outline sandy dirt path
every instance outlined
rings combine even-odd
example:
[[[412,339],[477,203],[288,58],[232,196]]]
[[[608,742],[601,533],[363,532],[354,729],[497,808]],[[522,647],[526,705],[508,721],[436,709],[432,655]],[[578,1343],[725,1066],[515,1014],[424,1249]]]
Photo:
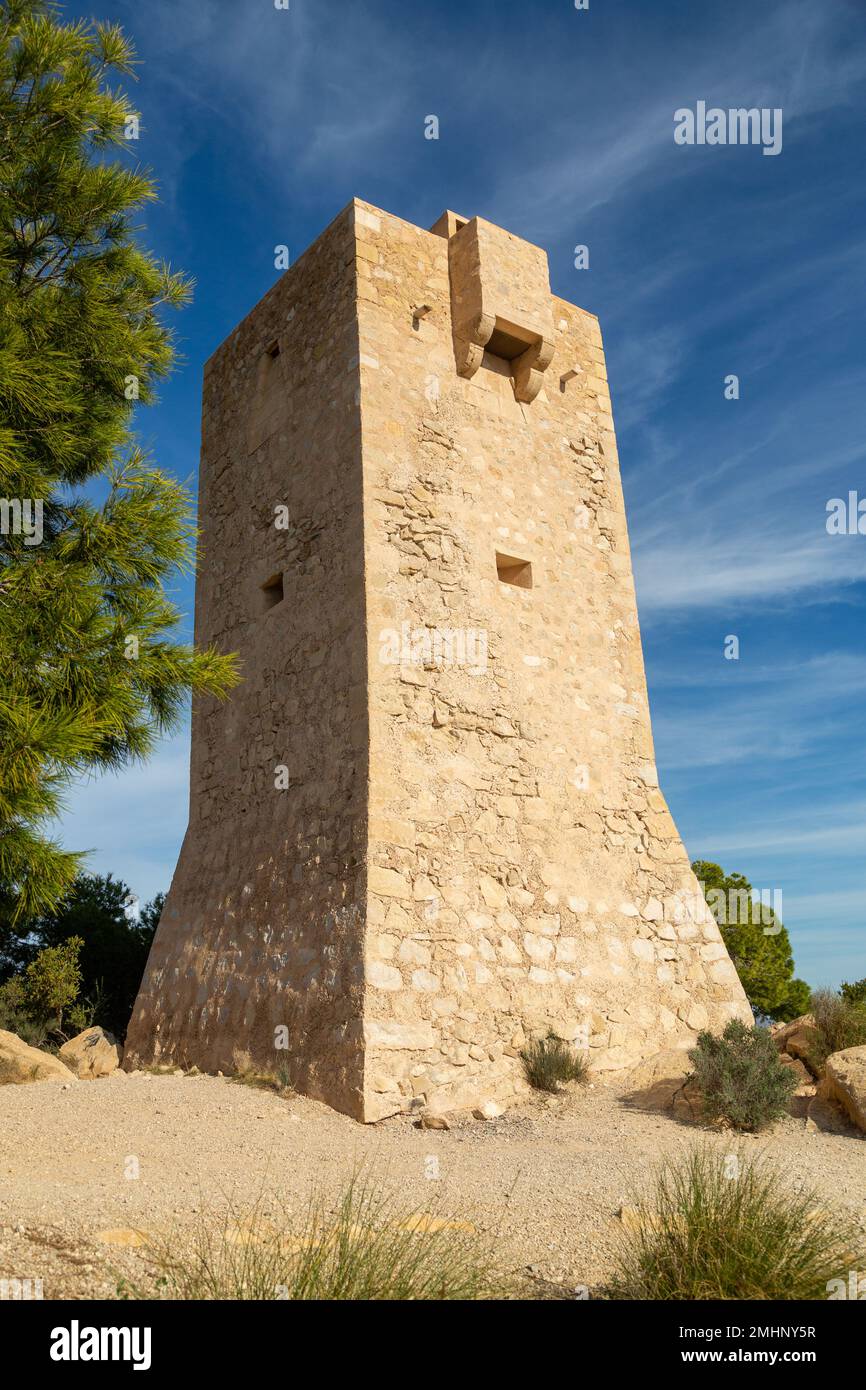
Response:
[[[418,1129],[407,1116],[366,1128],[305,1097],[285,1097],[217,1077],[135,1073],[86,1082],[48,1083],[0,1087],[0,1278],[42,1278],[44,1297],[114,1297],[119,1278],[140,1278],[148,1253],[107,1243],[99,1233],[119,1228],[161,1234],[233,1202],[247,1207],[262,1193],[300,1216],[314,1187],[336,1195],[355,1168],[372,1175],[404,1208],[461,1215],[482,1230],[497,1232],[513,1268],[531,1266],[545,1280],[563,1287],[596,1286],[608,1275],[621,1224],[615,1215],[622,1204],[634,1203],[661,1158],[705,1141],[730,1153],[732,1139],[627,1107],[611,1087],[578,1088],[553,1105],[534,1099],[492,1122],[463,1119],[448,1132]],[[769,1135],[741,1140],[745,1151],[775,1156],[793,1184],[815,1187],[826,1205],[837,1204],[855,1213],[866,1231],[866,1140],[806,1130],[803,1120],[784,1120]]]

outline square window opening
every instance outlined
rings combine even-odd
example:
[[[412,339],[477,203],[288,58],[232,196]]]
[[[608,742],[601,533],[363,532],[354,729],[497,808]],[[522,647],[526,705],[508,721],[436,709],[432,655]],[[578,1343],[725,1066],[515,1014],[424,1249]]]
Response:
[[[533,588],[532,567],[531,562],[520,558],[496,552],[496,563],[498,579],[502,582],[526,589]]]
[[[284,595],[283,572],[276,572],[260,586],[261,601],[260,606],[261,612],[265,612],[282,602]]]

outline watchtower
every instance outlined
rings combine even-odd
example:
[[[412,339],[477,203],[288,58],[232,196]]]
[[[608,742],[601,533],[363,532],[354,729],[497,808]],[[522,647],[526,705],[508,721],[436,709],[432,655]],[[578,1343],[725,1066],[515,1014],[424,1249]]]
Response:
[[[510,1097],[524,1085],[519,1054],[529,1036],[550,1032],[589,1050],[594,1069],[615,1070],[751,1012],[658,786],[605,359],[597,318],[550,294],[546,252],[484,220],[445,213],[429,232],[354,199],[218,349],[205,368],[196,641],[241,653],[244,681],[228,701],[198,700],[193,717],[189,828],[132,1018],[125,1065],[158,1061],[230,1072],[242,1054],[262,1071],[283,1071],[297,1089],[367,1122],[407,1108],[416,1097],[440,1111]]]

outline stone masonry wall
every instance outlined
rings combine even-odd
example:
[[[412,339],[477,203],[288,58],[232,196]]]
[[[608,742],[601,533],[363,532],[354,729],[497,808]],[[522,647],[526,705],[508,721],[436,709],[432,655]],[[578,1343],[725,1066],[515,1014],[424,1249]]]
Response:
[[[589,1049],[596,1070],[622,1068],[664,1047],[690,1044],[698,1029],[750,1013],[733,967],[693,875],[657,780],[624,509],[600,330],[595,316],[554,298],[555,352],[540,395],[529,405],[515,401],[509,363],[490,356],[469,380],[455,373],[450,314],[448,240],[356,203],[369,649],[371,767],[365,1005],[365,1115],[377,1119],[419,1096],[439,1110],[510,1096],[524,1085],[518,1053],[529,1037],[552,1031]],[[467,659],[449,665],[441,631],[487,634],[486,670],[469,670],[480,643],[463,640]],[[495,553],[532,563],[532,589],[499,581]],[[395,662],[393,632],[407,633],[405,660]],[[512,245],[508,276],[520,275]],[[426,625],[432,640],[414,637]]]
[[[189,827],[132,1020],[126,1065],[160,1060],[229,1072],[247,1061],[269,1073],[284,1065],[295,1087],[360,1115],[363,906],[367,752],[361,477],[353,218],[347,208],[210,358],[205,371],[199,516],[202,532],[196,602],[196,642],[241,653],[243,681],[228,701],[200,700],[194,710]],[[271,606],[261,585],[281,573],[285,597]],[[275,1029],[287,1031],[288,1047],[275,1050]],[[288,526],[275,526],[278,505],[287,507]]]

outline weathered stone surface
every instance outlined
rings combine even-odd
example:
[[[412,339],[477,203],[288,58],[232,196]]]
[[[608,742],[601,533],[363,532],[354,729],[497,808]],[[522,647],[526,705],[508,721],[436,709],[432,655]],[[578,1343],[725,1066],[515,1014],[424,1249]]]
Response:
[[[797,1086],[793,1094],[794,1098],[815,1094],[814,1078],[811,1072],[799,1058],[792,1057],[783,1053],[779,1060],[783,1066],[792,1072],[796,1079]]]
[[[500,1117],[505,1113],[504,1107],[489,1099],[474,1109],[473,1114],[476,1119],[488,1121],[496,1119]]]
[[[622,1078],[621,1084],[628,1105],[644,1110],[666,1110],[670,1108],[676,1094],[682,1088],[684,1077],[691,1072],[692,1066],[686,1049],[668,1049],[642,1061]]]
[[[110,1075],[120,1066],[123,1051],[114,1037],[100,1027],[94,1026],[84,1031],[68,1041],[59,1049],[59,1057],[79,1079],[93,1079]]]
[[[814,1018],[810,1013],[799,1017],[787,1023],[777,1023],[770,1026],[770,1032],[776,1044],[780,1051],[786,1051],[788,1038],[802,1031],[814,1027]]]
[[[857,1136],[859,1132],[859,1126],[853,1121],[847,1108],[837,1099],[832,1085],[826,1077],[818,1085],[814,1096],[806,1102],[806,1126],[808,1130],[840,1135]]]
[[[862,1131],[866,1132],[866,1046],[856,1046],[833,1054],[826,1061],[824,1078],[827,1096],[841,1105],[853,1123]]]
[[[636,1234],[655,1231],[662,1228],[662,1220],[658,1214],[648,1207],[625,1204],[617,1211],[616,1216],[622,1225],[629,1233]]]
[[[69,1069],[55,1056],[30,1046],[15,1034],[0,1029],[0,1084],[19,1084],[47,1080],[71,1081]]]
[[[815,1028],[808,1025],[804,1025],[788,1034],[784,1043],[784,1053],[791,1057],[802,1061],[813,1074],[817,1074],[817,1065],[813,1060],[817,1039],[817,1034]]]
[[[450,1126],[446,1118],[442,1115],[424,1112],[419,1121],[421,1129],[448,1131]]]
[[[124,1248],[138,1248],[148,1245],[154,1238],[145,1230],[123,1227],[105,1229],[96,1233],[96,1239],[101,1243]]]
[[[690,1080],[684,1082],[677,1090],[672,1099],[671,1112],[675,1118],[685,1123],[700,1124],[704,1122],[706,1118],[704,1110],[702,1093],[696,1082]]]
[[[658,786],[605,359],[598,319],[550,293],[545,251],[483,220],[447,214],[430,233],[354,199],[213,355],[205,370],[200,500],[203,563],[197,580],[196,639],[241,653],[244,681],[228,701],[194,703],[190,824],[130,1025],[125,1066],[158,1062],[229,1071],[238,1048],[263,1070],[287,1069],[292,1086],[367,1121],[420,1095],[436,1113],[510,1101],[526,1087],[516,1036],[542,1036],[566,1019],[599,1072],[616,1071],[750,1012]]]

